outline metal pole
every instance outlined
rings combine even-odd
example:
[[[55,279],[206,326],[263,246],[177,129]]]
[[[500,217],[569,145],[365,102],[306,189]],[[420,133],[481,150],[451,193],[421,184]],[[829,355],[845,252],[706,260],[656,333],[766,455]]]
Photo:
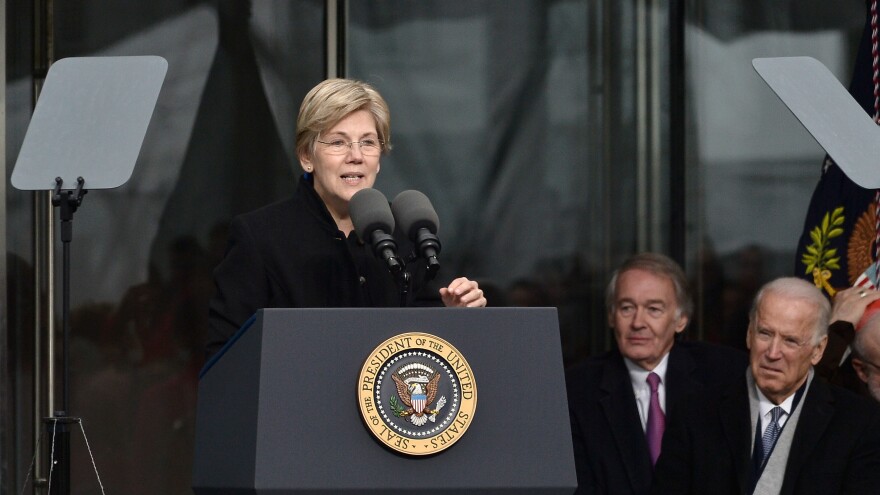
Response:
[[[55,331],[54,288],[55,284],[54,241],[54,211],[51,205],[51,196],[49,192],[34,192],[34,226],[34,296],[35,303],[34,324],[33,442],[35,459],[33,487],[33,495],[43,495],[47,484],[48,462],[47,453],[40,442],[41,434],[45,429],[44,418],[53,414],[55,403]],[[54,0],[33,0],[34,25],[33,40],[34,45],[33,76],[33,106],[39,96],[49,67],[54,60]]]
[[[669,19],[669,45],[670,157],[670,256],[682,266],[686,266],[685,252],[686,230],[686,128],[685,73],[686,69],[685,60],[685,2],[681,0],[670,0],[668,5]]]
[[[4,465],[16,465],[15,461],[18,454],[12,446],[18,444],[9,440],[18,432],[15,426],[14,401],[5,400],[0,408],[0,430],[0,437],[6,440],[0,451]],[[4,187],[0,188],[0,254],[0,280],[7,281],[7,265],[6,261],[7,249],[6,240],[6,189],[4,180]],[[0,344],[0,363],[4,364],[0,376],[0,396],[8,398],[12,397],[11,393],[14,389],[10,374],[15,372],[5,363],[9,363],[10,351],[6,344]],[[9,321],[7,307],[8,302],[6,282],[0,288],[0,337],[4,343],[8,343]],[[0,81],[6,81],[6,3],[1,3],[0,8],[0,27],[3,31],[0,41]],[[0,157],[4,157],[0,163],[0,177],[6,177],[6,124],[4,119],[0,124]],[[15,475],[0,473],[0,490],[6,490],[14,487]],[[4,83],[0,88],[0,115],[6,115],[6,92]]]
[[[348,0],[325,0],[325,45],[326,49],[325,56],[325,72],[326,78],[346,77],[347,67],[347,35],[348,13]]]

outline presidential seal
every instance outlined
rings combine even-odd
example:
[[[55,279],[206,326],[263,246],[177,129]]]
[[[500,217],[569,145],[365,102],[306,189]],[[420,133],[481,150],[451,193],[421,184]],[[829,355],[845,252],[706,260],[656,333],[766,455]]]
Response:
[[[403,454],[418,456],[438,453],[451,446],[465,433],[473,419],[477,398],[477,389],[470,366],[457,349],[441,338],[426,333],[404,333],[386,340],[368,356],[361,371],[358,386],[358,401],[362,417],[367,427],[378,440],[388,447]]]

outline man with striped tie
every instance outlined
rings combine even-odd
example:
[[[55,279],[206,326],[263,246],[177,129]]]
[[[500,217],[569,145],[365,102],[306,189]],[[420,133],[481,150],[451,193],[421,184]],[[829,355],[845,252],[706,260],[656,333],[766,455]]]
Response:
[[[797,278],[781,278],[768,283],[758,293],[753,304],[747,336],[750,366],[739,383],[688,400],[688,407],[680,408],[668,420],[662,453],[656,467],[653,494],[793,494],[880,493],[880,405],[814,377],[813,366],[820,361],[826,346],[830,304],[814,285]]]

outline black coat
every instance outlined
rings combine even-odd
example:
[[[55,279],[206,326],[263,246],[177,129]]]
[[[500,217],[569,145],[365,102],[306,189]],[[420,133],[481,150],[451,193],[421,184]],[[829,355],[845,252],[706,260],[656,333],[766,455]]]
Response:
[[[569,370],[566,375],[575,460],[578,482],[577,494],[643,494],[649,492],[653,469],[629,374],[621,354],[615,349],[603,355],[590,358]],[[732,381],[743,375],[747,362],[746,354],[735,349],[697,342],[676,341],[670,353],[666,375],[666,416],[677,408],[681,398],[692,392],[700,391]]]
[[[315,191],[311,179],[302,177],[292,197],[236,217],[231,222],[226,254],[214,271],[216,293],[209,306],[208,358],[216,353],[250,316],[262,308],[401,307],[400,288],[384,263],[373,255],[371,247],[360,240],[355,231],[347,238],[337,227],[325,205]],[[409,266],[414,281],[406,305],[439,305],[439,295],[426,288],[423,269],[415,262]],[[396,235],[401,256],[409,254],[412,248],[410,243]]]
[[[793,437],[780,495],[880,494],[880,406],[865,398],[816,377],[805,395],[799,420]],[[747,493],[751,462],[751,441],[755,434],[751,425],[747,384],[744,373],[740,380],[728,387],[690,401],[689,406],[668,417],[661,455],[656,466],[654,494],[700,494],[731,495]]]

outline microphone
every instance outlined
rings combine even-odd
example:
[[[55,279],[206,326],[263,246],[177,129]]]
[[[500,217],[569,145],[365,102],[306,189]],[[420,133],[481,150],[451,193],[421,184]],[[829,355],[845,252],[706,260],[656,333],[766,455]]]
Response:
[[[397,274],[401,272],[404,267],[397,255],[397,245],[391,234],[394,232],[395,220],[386,198],[379,190],[368,188],[356,192],[352,197],[349,204],[349,213],[356,231],[360,238],[370,243],[376,257],[384,261],[392,273]]]
[[[441,249],[441,244],[436,234],[439,227],[439,219],[436,212],[427,196],[417,190],[406,190],[396,196],[391,205],[392,212],[401,229],[414,244],[416,252],[427,261],[428,276],[432,279],[440,267],[438,256]]]

